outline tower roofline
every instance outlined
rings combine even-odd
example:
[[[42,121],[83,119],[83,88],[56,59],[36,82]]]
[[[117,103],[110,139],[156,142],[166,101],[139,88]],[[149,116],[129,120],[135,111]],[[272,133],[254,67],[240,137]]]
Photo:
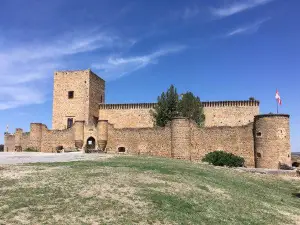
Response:
[[[98,75],[89,68],[90,69],[78,70],[60,70],[54,71],[54,74],[61,73],[68,73],[83,72],[89,72],[90,74],[95,76],[105,82],[105,80]]]

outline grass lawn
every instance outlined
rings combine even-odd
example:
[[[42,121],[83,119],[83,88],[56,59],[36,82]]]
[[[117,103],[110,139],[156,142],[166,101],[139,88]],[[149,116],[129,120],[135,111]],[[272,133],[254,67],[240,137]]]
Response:
[[[300,192],[300,180],[275,177],[270,175],[259,175],[236,171],[232,169],[216,168],[206,165],[177,160],[149,157],[143,157],[121,156],[99,161],[86,161],[59,163],[47,163],[20,165],[9,165],[0,167],[0,224],[121,224],[245,224],[300,224],[300,198],[294,196]]]

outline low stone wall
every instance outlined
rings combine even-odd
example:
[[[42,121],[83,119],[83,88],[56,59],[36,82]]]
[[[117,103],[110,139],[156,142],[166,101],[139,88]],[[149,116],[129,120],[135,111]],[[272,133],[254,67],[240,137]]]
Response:
[[[245,163],[247,167],[255,167],[254,154],[254,141],[252,132],[253,126],[253,122],[245,126],[231,127],[211,127],[199,128],[194,125],[192,128],[192,136],[191,143],[192,147],[191,156],[192,160],[198,160],[204,157],[207,153],[219,150],[221,150],[235,154],[241,156],[245,159]]]
[[[143,128],[127,129],[129,128],[118,129],[110,124],[108,131],[108,137],[107,152],[112,153],[117,153],[124,148],[126,153],[131,154],[143,154],[192,160],[199,160],[204,157],[207,153],[218,150],[223,150],[244,157],[245,161],[247,167],[254,167],[254,147],[252,131],[253,127],[253,123],[248,124],[247,126],[233,127],[210,127],[198,128],[196,124],[188,120],[182,119],[177,119],[163,128]]]
[[[42,133],[41,147],[40,151],[43,152],[56,152],[56,147],[61,146],[63,146],[65,148],[75,148],[74,134],[73,129],[59,130],[48,130],[47,128],[43,128]]]
[[[108,130],[108,143],[106,148],[108,153],[118,153],[121,149],[121,151],[125,150],[125,152],[130,154],[160,156],[171,157],[171,130],[169,126],[162,128],[151,128],[129,129],[131,128],[117,129],[112,126],[114,125],[109,125]]]

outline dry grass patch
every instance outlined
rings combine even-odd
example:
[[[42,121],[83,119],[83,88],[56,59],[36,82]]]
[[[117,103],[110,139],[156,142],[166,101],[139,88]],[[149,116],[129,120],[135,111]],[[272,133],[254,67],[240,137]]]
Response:
[[[62,163],[52,163],[9,166],[0,171],[0,224],[158,224],[296,224],[299,217],[297,217],[300,206],[300,200],[291,194],[300,192],[300,182],[296,180],[286,180],[267,175],[263,176],[245,173],[241,173],[231,169],[216,169],[211,166],[176,160],[147,157],[129,157],[123,156],[100,161],[85,161]]]

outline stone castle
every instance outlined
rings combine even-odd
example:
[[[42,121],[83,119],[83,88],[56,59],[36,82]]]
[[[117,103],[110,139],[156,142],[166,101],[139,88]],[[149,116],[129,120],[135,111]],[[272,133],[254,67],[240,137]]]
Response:
[[[277,168],[281,164],[291,165],[290,129],[289,124],[289,115],[279,114],[273,114],[259,115],[259,101],[251,99],[244,101],[222,101],[202,102],[206,118],[204,127],[200,128],[192,121],[185,118],[175,118],[165,127],[155,127],[151,112],[156,103],[116,104],[105,104],[105,81],[90,70],[64,71],[55,72],[54,77],[53,106],[52,131],[48,129],[46,125],[39,123],[31,123],[29,132],[24,132],[19,127],[14,134],[5,133],[5,151],[11,152],[16,151],[22,151],[30,147],[42,152],[56,152],[58,148],[87,150],[99,149],[109,153],[124,152],[130,154],[160,156],[192,160],[199,160],[210,151],[223,150],[244,157],[247,167],[270,168]]]

